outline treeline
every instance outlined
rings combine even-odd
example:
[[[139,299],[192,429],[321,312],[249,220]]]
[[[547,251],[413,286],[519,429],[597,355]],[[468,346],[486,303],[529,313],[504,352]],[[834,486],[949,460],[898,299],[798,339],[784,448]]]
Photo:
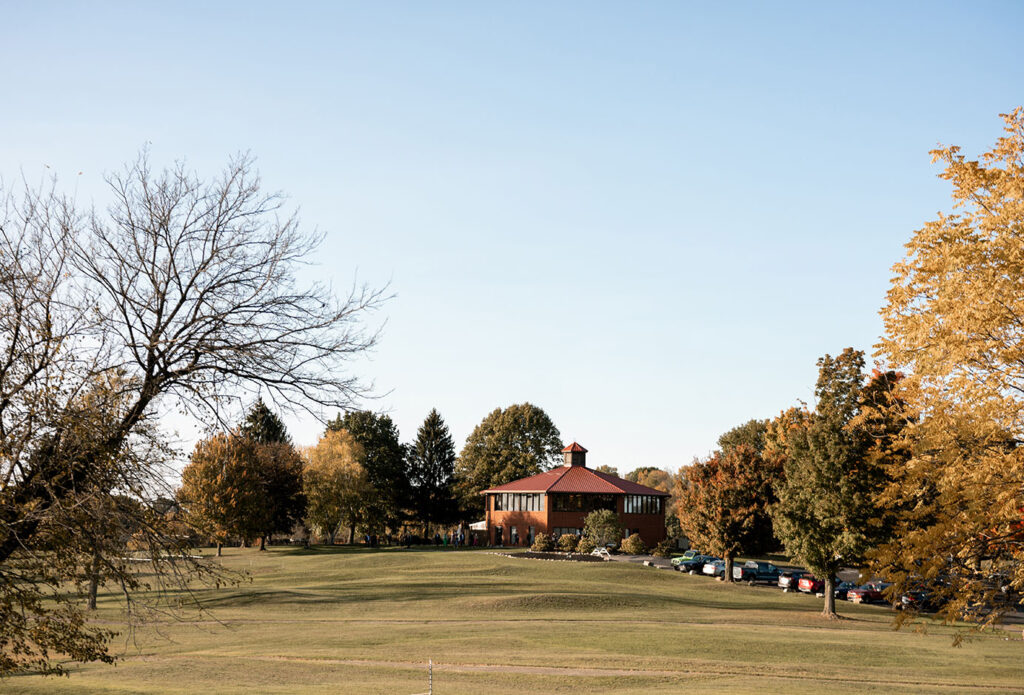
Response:
[[[373,538],[428,537],[451,525],[479,520],[483,515],[482,489],[541,472],[558,462],[562,444],[558,430],[542,408],[527,403],[494,410],[474,429],[458,457],[448,427],[437,410],[430,411],[411,442],[401,443],[399,431],[389,416],[366,411],[350,411],[329,422],[318,443],[302,450],[293,444],[280,418],[260,399],[232,432],[217,434],[198,442],[183,473],[177,499],[191,525],[219,547],[229,541],[264,546],[267,538],[277,534],[317,536],[333,545],[344,532],[347,543],[355,542],[356,534]]]
[[[892,371],[865,373],[864,353],[848,348],[836,357],[827,355],[819,359],[814,408],[794,407],[769,420],[752,420],[722,435],[717,452],[679,472],[678,518],[684,534],[702,549],[719,555],[726,561],[726,580],[731,580],[733,559],[740,554],[759,554],[781,547],[825,581],[825,614],[835,615],[833,587],[840,568],[862,565],[872,552],[892,540],[900,507],[883,499],[893,482],[894,470],[907,463],[906,429],[914,421],[897,389],[903,375]]]
[[[678,502],[683,531],[703,547],[726,558],[763,548],[769,530],[788,552],[825,580],[826,614],[834,615],[832,583],[839,567],[858,566],[893,583],[893,597],[909,591],[927,591],[949,621],[966,619],[984,628],[1021,603],[1024,579],[1024,359],[1021,346],[1024,335],[1024,206],[1024,107],[1004,115],[1005,135],[976,160],[967,160],[958,147],[942,147],[931,154],[945,165],[940,177],[952,183],[953,214],[941,214],[913,234],[904,259],[893,267],[894,275],[882,312],[885,330],[874,356],[879,367],[866,375],[864,353],[850,349],[820,359],[814,406],[792,408],[769,422],[752,421],[722,438],[720,451],[686,471],[686,483]]]

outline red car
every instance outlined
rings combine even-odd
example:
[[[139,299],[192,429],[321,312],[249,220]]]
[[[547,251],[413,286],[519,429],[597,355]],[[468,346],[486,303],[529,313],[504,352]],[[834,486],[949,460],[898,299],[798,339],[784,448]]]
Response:
[[[824,581],[812,575],[805,575],[798,580],[798,589],[802,592],[815,594],[820,593],[824,590]]]
[[[870,582],[857,588],[851,589],[847,592],[847,600],[857,603],[862,603],[883,602],[885,599],[882,591],[891,584],[883,582]]]

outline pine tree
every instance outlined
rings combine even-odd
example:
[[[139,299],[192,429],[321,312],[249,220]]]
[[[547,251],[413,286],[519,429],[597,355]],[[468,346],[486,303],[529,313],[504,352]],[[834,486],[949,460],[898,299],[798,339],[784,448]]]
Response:
[[[244,420],[239,426],[240,433],[259,444],[282,443],[290,444],[291,440],[283,421],[259,398],[247,414]]]
[[[452,520],[455,510],[452,485],[456,457],[454,443],[447,426],[436,409],[432,409],[419,429],[416,440],[411,448],[409,466],[413,510],[424,524],[428,536],[431,524],[447,523]]]
[[[302,460],[292,443],[283,421],[260,398],[252,407],[238,427],[238,434],[253,443],[254,466],[258,471],[264,488],[267,507],[265,515],[267,522],[259,535],[260,549],[265,549],[265,537],[277,533],[288,533],[302,517],[305,509],[305,500],[302,493]]]

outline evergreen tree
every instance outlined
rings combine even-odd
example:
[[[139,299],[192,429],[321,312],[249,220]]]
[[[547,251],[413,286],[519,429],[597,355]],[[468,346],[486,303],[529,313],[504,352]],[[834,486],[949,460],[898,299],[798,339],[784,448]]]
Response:
[[[447,426],[436,409],[432,409],[419,429],[409,457],[409,474],[412,491],[412,508],[418,517],[426,526],[428,536],[431,524],[446,523],[454,517],[455,509],[452,484],[456,457],[454,443]]]
[[[259,444],[280,443],[292,443],[283,422],[260,398],[252,407],[239,427],[240,433]]]
[[[302,460],[292,443],[284,423],[277,414],[270,410],[262,399],[258,399],[238,427],[238,434],[254,444],[252,451],[255,458],[252,464],[258,472],[265,490],[264,494],[267,507],[265,511],[266,525],[259,534],[260,550],[265,549],[265,536],[290,532],[295,523],[301,520],[305,509],[305,499],[302,492]]]
[[[365,507],[360,522],[369,532],[380,532],[387,528],[396,528],[402,519],[410,501],[409,480],[406,464],[406,449],[400,442],[398,429],[389,416],[376,414],[368,411],[351,411],[328,422],[327,431],[347,431],[363,449],[364,457],[362,462],[368,483],[373,492],[372,499]],[[354,527],[350,532],[350,542],[354,541]]]

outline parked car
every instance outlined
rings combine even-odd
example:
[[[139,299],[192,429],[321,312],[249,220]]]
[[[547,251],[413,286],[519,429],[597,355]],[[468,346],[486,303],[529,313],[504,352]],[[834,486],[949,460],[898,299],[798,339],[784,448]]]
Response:
[[[702,570],[704,564],[718,559],[716,557],[698,554],[691,558],[684,560],[680,558],[673,559],[672,563],[679,571],[690,572],[698,572]]]
[[[815,594],[820,593],[824,590],[825,581],[810,574],[805,574],[798,580],[797,587],[800,592],[809,593]]]
[[[901,595],[900,602],[898,607],[904,610],[934,610],[942,605],[931,592],[921,589],[916,589],[907,591]]]
[[[875,581],[860,586],[847,591],[847,600],[856,603],[864,603],[883,602],[885,598],[882,592],[891,584],[885,582]]]
[[[709,576],[718,577],[724,577],[725,569],[725,561],[720,559],[716,559],[703,564],[702,573]]]
[[[802,570],[782,570],[777,581],[777,585],[784,591],[792,591],[797,589],[799,579],[807,573]]]
[[[672,565],[677,565],[681,562],[695,559],[704,555],[695,549],[689,549],[680,555],[673,557],[671,561]]]
[[[739,581],[743,581],[752,583],[758,581],[777,581],[780,575],[780,570],[772,563],[756,561],[749,561],[740,566],[733,566],[733,579]]]
[[[843,600],[847,599],[849,590],[856,588],[856,583],[844,581],[834,587],[834,595],[836,599]]]

